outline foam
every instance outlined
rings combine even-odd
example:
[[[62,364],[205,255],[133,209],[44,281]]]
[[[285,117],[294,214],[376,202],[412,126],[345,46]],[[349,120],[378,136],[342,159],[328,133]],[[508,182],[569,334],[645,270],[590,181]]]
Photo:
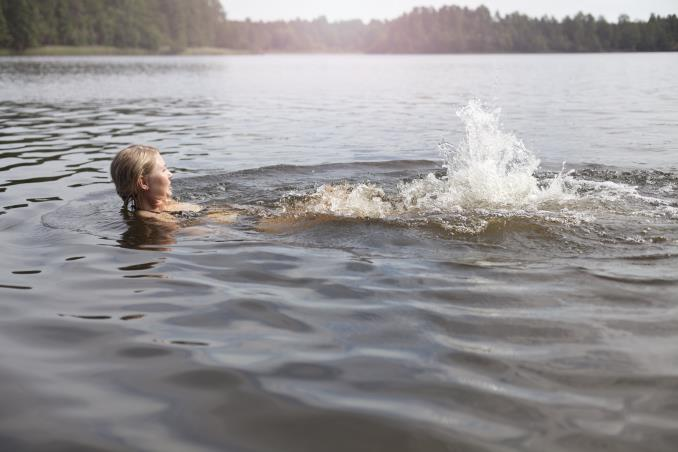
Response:
[[[319,214],[330,214],[349,217],[372,218],[384,218],[395,213],[396,209],[386,198],[385,191],[373,184],[360,184],[354,185],[346,184],[330,185],[321,185],[314,193],[306,196],[300,207],[293,203],[284,206],[284,213],[296,213],[299,209],[306,213]]]

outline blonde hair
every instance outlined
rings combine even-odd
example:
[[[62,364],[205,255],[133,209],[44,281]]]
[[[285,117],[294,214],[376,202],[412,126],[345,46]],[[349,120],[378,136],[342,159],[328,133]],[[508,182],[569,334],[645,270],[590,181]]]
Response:
[[[159,155],[159,150],[151,146],[143,145],[131,145],[118,152],[111,163],[110,170],[111,176],[115,184],[117,193],[123,200],[123,208],[127,210],[130,200],[136,209],[138,202],[138,184],[139,178],[146,175],[152,171],[156,156]]]

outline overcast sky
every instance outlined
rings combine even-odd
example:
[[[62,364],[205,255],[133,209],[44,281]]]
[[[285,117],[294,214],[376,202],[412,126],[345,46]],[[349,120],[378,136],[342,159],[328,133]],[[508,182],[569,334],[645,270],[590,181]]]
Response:
[[[646,20],[652,12],[663,15],[678,14],[678,0],[589,0],[582,2],[567,0],[488,0],[480,1],[448,0],[221,0],[228,17],[234,20],[250,19],[267,21],[281,19],[288,20],[296,18],[311,19],[323,15],[332,21],[357,18],[367,21],[371,19],[391,19],[411,10],[414,6],[431,6],[438,7],[450,4],[475,8],[484,3],[493,13],[498,10],[501,14],[516,11],[539,17],[547,15],[560,19],[566,15],[575,15],[580,9],[595,16],[604,15],[608,21],[616,21],[619,15],[623,13],[627,14],[633,19]]]

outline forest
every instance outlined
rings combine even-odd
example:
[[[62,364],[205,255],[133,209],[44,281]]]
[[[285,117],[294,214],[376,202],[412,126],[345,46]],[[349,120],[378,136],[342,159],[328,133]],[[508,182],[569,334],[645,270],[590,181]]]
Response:
[[[104,46],[145,49],[150,52],[178,53],[190,47],[213,47],[249,52],[349,52],[372,53],[437,53],[674,51],[678,51],[678,17],[674,14],[663,17],[652,14],[647,21],[635,21],[622,14],[615,23],[583,13],[560,20],[551,17],[534,18],[518,13],[500,15],[483,6],[474,9],[451,5],[438,8],[419,7],[392,20],[364,22],[359,20],[330,22],[325,19],[264,22],[228,20],[219,0],[0,0],[0,47],[19,53],[28,49],[41,46]]]

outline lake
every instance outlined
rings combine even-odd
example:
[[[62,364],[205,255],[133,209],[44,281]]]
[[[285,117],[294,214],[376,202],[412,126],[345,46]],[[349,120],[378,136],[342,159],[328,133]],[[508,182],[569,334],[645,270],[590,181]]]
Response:
[[[16,451],[566,451],[673,451],[678,440],[678,86],[676,53],[645,54],[441,55],[420,56],[268,55],[205,57],[3,57],[0,61],[0,228],[3,246],[0,267],[0,449]],[[122,210],[108,172],[112,157],[133,142],[158,146],[173,172],[174,195],[216,211],[227,209],[239,213],[231,223],[208,216],[179,219],[179,228],[145,222]]]

